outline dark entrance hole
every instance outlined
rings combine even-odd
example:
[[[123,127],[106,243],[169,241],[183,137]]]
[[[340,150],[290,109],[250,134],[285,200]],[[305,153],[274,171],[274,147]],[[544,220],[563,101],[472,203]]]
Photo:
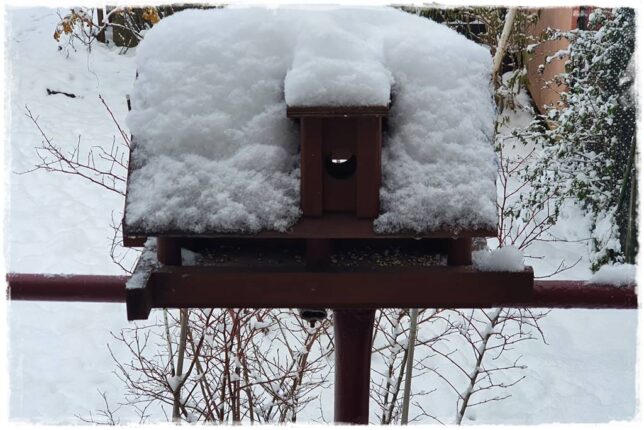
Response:
[[[355,173],[357,165],[357,161],[355,155],[339,155],[333,154],[327,158],[325,164],[326,172],[332,177],[336,179],[347,179],[353,176]]]

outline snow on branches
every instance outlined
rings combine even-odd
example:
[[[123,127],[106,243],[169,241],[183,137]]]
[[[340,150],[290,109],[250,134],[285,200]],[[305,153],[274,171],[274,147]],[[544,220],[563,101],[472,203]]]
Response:
[[[567,58],[565,72],[555,78],[555,83],[563,83],[568,89],[560,94],[563,108],[550,107],[545,114],[534,121],[525,129],[515,130],[514,136],[525,143],[534,142],[538,147],[537,162],[525,172],[525,179],[532,184],[532,189],[524,204],[533,205],[554,194],[557,208],[567,199],[573,199],[592,215],[596,231],[592,245],[594,271],[605,262],[632,260],[635,249],[634,194],[635,103],[632,94],[633,72],[631,64],[635,40],[635,15],[632,9],[622,8],[609,11],[598,9],[590,15],[589,30],[577,29],[567,32],[549,31],[549,39],[567,39],[570,43],[570,48],[554,55]],[[613,225],[617,224],[618,228],[599,228],[606,224]]]

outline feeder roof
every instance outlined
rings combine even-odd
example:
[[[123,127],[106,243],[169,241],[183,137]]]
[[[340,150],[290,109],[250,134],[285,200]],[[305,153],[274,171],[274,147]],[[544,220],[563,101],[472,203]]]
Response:
[[[126,121],[136,141],[131,160],[126,207],[126,232],[153,235],[170,231],[197,234],[230,233],[255,233],[267,230],[286,231],[299,220],[299,185],[298,128],[286,115],[286,108],[311,106],[350,107],[391,105],[382,156],[383,179],[380,194],[380,216],[373,222],[376,233],[412,232],[417,234],[442,229],[490,229],[496,226],[495,158],[492,141],[495,114],[490,85],[491,57],[487,49],[430,20],[389,8],[227,9],[187,10],[164,19],[152,28],[136,50],[138,74],[131,96],[132,108]]]

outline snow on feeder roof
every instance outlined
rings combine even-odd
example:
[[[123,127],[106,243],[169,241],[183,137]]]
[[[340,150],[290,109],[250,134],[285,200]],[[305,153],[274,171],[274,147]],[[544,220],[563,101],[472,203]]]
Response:
[[[494,230],[496,226],[495,156],[491,144],[495,114],[490,87],[491,56],[487,50],[446,27],[429,20],[389,8],[334,8],[326,9],[241,9],[189,10],[167,17],[150,30],[137,49],[138,76],[131,95],[132,109],[126,120],[136,142],[132,155],[126,205],[126,234],[161,234],[169,232],[193,234],[286,232],[301,218],[299,132],[295,121],[286,117],[286,108],[323,107],[339,109],[389,106],[387,129],[382,138],[382,174],[379,215],[373,220],[373,231],[383,234],[406,232],[418,235],[437,230]]]

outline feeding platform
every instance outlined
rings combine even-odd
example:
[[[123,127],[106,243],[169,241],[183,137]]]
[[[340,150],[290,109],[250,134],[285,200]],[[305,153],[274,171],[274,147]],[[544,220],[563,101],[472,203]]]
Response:
[[[392,9],[339,9],[321,10],[251,9],[181,12],[151,30],[137,50],[138,75],[131,97],[132,109],[127,118],[134,142],[130,156],[124,223],[124,243],[131,246],[147,245],[127,291],[128,319],[146,318],[153,307],[287,307],[348,309],[394,307],[479,307],[530,298],[533,279],[532,270],[522,265],[512,271],[484,270],[472,264],[472,240],[496,236],[496,167],[492,141],[495,113],[489,86],[490,53],[444,26]]]

